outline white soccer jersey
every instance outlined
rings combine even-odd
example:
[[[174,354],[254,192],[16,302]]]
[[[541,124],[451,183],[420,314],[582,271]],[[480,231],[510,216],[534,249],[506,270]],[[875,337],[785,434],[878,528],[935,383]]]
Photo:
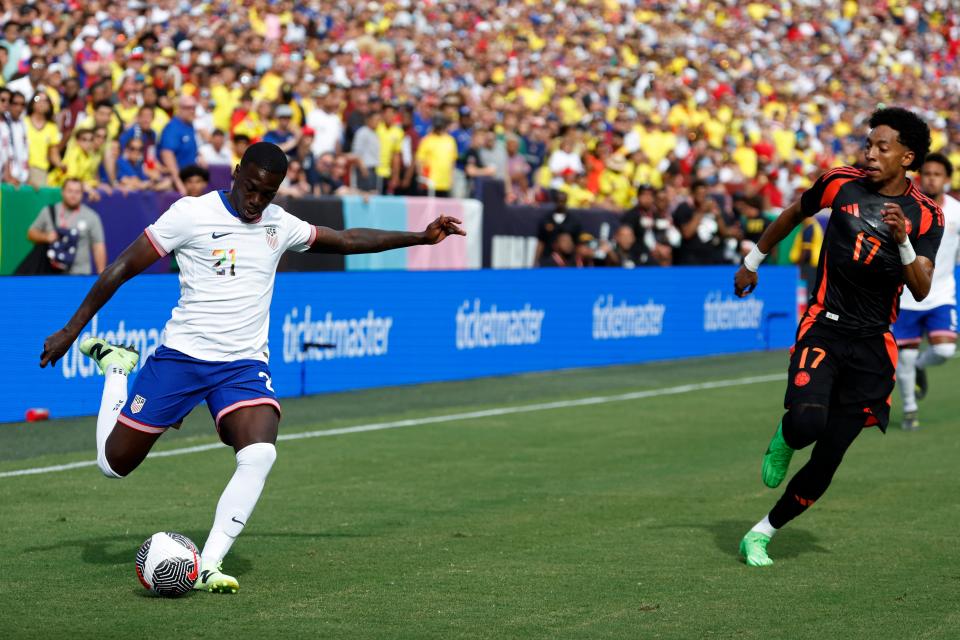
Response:
[[[285,249],[306,251],[316,238],[316,228],[273,204],[269,205],[257,223],[244,223],[234,214],[225,194],[215,191],[197,198],[185,197],[177,201],[144,232],[161,256],[176,250],[181,292],[179,301],[164,329],[160,343],[198,359],[219,362],[249,359],[268,361],[268,338],[269,312],[277,265]]]
[[[929,294],[923,301],[917,302],[907,287],[905,287],[901,299],[901,309],[923,311],[946,305],[956,305],[956,294],[955,271],[958,259],[958,248],[960,248],[960,202],[946,194],[941,208],[944,215],[944,233],[935,260],[935,267]]]

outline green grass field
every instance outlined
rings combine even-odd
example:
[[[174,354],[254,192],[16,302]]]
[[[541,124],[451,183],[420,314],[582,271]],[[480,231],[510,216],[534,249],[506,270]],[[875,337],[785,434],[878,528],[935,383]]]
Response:
[[[673,638],[844,639],[957,638],[960,633],[960,563],[956,469],[960,448],[953,391],[960,386],[960,363],[954,361],[930,373],[934,388],[922,407],[923,431],[909,435],[898,430],[899,408],[886,438],[871,428],[854,444],[826,497],[771,543],[772,569],[748,569],[735,557],[739,538],[780,496],[759,482],[760,457],[779,417],[784,383],[781,379],[609,401],[280,442],[279,458],[257,509],[224,565],[242,584],[235,597],[196,593],[175,601],[150,597],[136,579],[132,560],[139,544],[156,530],[178,530],[202,545],[218,498],[235,465],[227,448],[148,460],[127,480],[110,482],[93,467],[0,479],[0,638],[280,638]],[[285,401],[284,434],[422,418],[777,374],[785,370],[786,354],[774,353],[368,391]],[[93,418],[28,425],[0,425],[0,472],[93,459]],[[178,433],[165,435],[158,451],[216,442],[206,409],[199,408]]]

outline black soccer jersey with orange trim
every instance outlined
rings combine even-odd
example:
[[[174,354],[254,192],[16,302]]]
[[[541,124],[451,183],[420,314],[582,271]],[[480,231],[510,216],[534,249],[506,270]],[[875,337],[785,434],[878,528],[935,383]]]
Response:
[[[841,167],[823,174],[801,198],[801,207],[804,215],[813,215],[822,209],[831,209],[831,215],[826,229],[817,271],[817,279],[802,326],[808,327],[815,322],[855,335],[870,335],[886,332],[898,315],[900,294],[904,285],[903,270],[898,246],[888,226],[882,219],[882,207],[886,202],[898,203],[906,215],[908,236],[917,254],[933,262],[943,233],[943,214],[934,201],[920,192],[913,182],[909,180],[907,192],[899,196],[886,196],[879,194],[861,170],[851,167]]]

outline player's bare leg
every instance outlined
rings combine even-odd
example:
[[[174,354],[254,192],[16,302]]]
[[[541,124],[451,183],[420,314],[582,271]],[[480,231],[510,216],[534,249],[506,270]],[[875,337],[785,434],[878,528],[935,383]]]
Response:
[[[275,444],[278,432],[279,415],[272,405],[260,405],[239,409],[223,417],[219,425],[222,440],[234,448],[238,467],[219,500],[212,528],[202,551],[201,570],[195,589],[221,593],[235,593],[239,588],[237,580],[221,571],[221,564],[236,538],[240,535],[255,507],[276,457]]]
[[[114,475],[109,477],[123,478],[135,470],[146,457],[162,433],[146,433],[139,431],[117,422],[105,441],[104,458],[107,465],[106,470],[101,464],[101,469],[107,476],[107,470],[113,471]],[[100,455],[98,451],[98,464]]]

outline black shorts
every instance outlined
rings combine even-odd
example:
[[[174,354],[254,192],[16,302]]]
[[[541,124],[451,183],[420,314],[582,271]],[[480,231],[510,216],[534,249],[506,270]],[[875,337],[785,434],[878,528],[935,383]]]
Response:
[[[799,329],[796,343],[792,351],[788,375],[788,383],[784,404],[788,410],[795,404],[819,404],[829,407],[829,411],[839,411],[863,417],[864,427],[877,426],[885,433],[889,418],[891,393],[894,389],[897,349],[893,336],[890,332],[867,337],[856,337],[840,333],[819,323],[803,323]]]

